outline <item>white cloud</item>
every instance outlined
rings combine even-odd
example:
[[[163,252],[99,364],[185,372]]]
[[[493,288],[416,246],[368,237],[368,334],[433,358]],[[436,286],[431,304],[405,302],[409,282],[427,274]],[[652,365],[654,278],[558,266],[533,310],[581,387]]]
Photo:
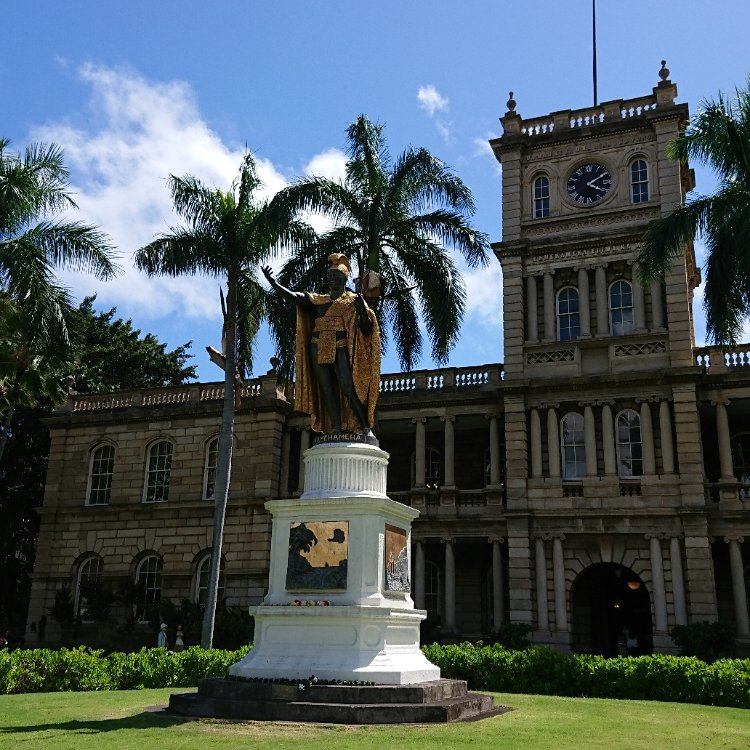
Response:
[[[333,180],[344,181],[346,174],[346,167],[347,157],[345,153],[338,149],[334,148],[329,148],[313,157],[305,167],[305,173],[310,176],[321,177]]]
[[[502,331],[502,301],[503,285],[500,265],[491,258],[488,267],[463,271],[463,276],[467,291],[466,319],[463,325],[462,335],[467,334],[472,330]]]
[[[194,175],[208,186],[228,189],[237,173],[245,148],[227,146],[202,118],[189,85],[181,81],[151,82],[132,70],[85,64],[78,73],[92,90],[89,121],[97,125],[84,128],[57,121],[36,129],[31,136],[34,140],[54,141],[63,147],[73,178],[73,190],[80,209],[75,218],[103,227],[118,248],[124,273],[98,290],[101,304],[115,304],[149,317],[157,318],[177,314],[192,318],[215,318],[217,310],[216,295],[217,281],[203,278],[147,278],[133,267],[131,259],[134,251],[181,221],[173,212],[167,182],[169,174]],[[266,198],[287,184],[284,178],[269,160],[256,158],[258,173],[265,186],[259,193]],[[78,296],[90,292],[95,282],[69,274],[60,275]]]
[[[448,109],[449,100],[441,95],[433,85],[419,86],[417,95],[417,99],[421,108],[427,112],[431,117],[438,111],[444,111]]]

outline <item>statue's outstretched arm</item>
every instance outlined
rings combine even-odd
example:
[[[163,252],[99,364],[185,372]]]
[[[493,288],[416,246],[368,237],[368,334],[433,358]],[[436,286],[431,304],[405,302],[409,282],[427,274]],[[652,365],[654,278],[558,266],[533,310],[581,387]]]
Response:
[[[373,324],[368,314],[368,309],[369,307],[365,299],[359,293],[355,299],[355,307],[357,311],[358,321],[358,326],[361,332],[366,335],[370,335],[373,330]]]
[[[297,303],[306,301],[307,299],[306,295],[302,292],[290,290],[279,283],[275,277],[270,266],[262,266],[261,269],[264,275],[274,290],[279,294]]]

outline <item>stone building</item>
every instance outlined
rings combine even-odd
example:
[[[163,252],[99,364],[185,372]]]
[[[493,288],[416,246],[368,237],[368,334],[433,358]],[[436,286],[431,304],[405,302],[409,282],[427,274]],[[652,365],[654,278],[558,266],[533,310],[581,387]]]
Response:
[[[504,362],[478,366],[382,375],[377,434],[390,457],[388,494],[422,511],[412,535],[412,594],[443,638],[480,636],[505,621],[529,623],[535,643],[612,655],[626,627],[642,652],[674,650],[669,633],[673,625],[720,618],[734,623],[742,649],[749,651],[748,592],[750,553],[750,344],[724,350],[694,346],[692,294],[700,279],[691,245],[675,260],[664,283],[640,286],[634,261],[648,223],[674,209],[692,187],[692,172],[665,157],[667,144],[687,124],[688,112],[663,66],[658,84],[648,96],[523,120],[511,94],[501,136],[490,143],[502,168],[502,240],[493,246],[503,271]],[[32,643],[60,585],[79,593],[81,580],[140,581],[143,605],[169,599],[205,600],[212,525],[212,500],[222,385],[198,384],[161,390],[72,397],[51,419],[52,445],[27,634]],[[259,603],[267,584],[270,539],[266,500],[302,491],[302,454],[311,439],[304,416],[293,412],[271,372],[245,385],[237,419],[235,455],[223,553],[223,594],[231,604]],[[87,603],[76,593],[84,637]],[[48,624],[45,638],[55,640],[54,623]]]

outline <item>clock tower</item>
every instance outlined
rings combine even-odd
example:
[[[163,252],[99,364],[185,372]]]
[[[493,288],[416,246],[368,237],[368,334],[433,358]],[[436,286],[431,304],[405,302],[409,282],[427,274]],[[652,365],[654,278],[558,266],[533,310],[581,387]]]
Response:
[[[606,613],[606,592],[631,575],[642,599],[629,605],[630,626],[648,638],[648,648],[670,650],[666,591],[660,567],[666,539],[681,539],[670,544],[687,584],[673,595],[679,603],[690,601],[692,618],[716,619],[716,599],[701,592],[712,585],[712,561],[705,542],[707,531],[695,380],[692,294],[700,279],[691,243],[675,258],[665,279],[643,286],[639,280],[637,257],[648,225],[680,205],[693,185],[693,171],[667,157],[668,144],[688,123],[688,105],[676,103],[677,90],[663,61],[658,83],[648,95],[524,120],[511,93],[502,122],[503,135],[490,143],[502,169],[502,240],[493,246],[503,270],[504,310],[504,384],[510,605],[511,619],[532,625],[534,642],[581,650],[591,646],[580,633],[593,633],[588,612]],[[691,510],[689,514],[665,516],[666,508]],[[681,603],[674,621],[683,621]]]

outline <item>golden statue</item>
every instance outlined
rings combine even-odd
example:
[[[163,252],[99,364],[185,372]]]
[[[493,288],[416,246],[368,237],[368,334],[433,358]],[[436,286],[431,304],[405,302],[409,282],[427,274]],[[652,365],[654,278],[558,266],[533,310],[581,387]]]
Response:
[[[323,433],[363,433],[371,439],[380,379],[380,335],[376,316],[362,296],[345,288],[351,271],[348,258],[339,252],[328,256],[328,294],[293,291],[281,286],[268,266],[261,269],[273,288],[280,294],[294,301],[297,307],[295,409],[310,414],[312,431]]]

